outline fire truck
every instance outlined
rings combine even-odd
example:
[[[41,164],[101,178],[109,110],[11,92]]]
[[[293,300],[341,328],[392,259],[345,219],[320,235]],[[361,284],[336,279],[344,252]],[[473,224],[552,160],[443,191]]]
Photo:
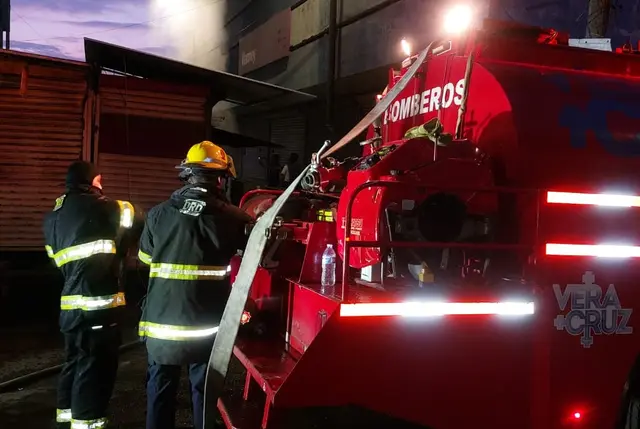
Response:
[[[232,351],[246,372],[244,384],[220,399],[218,406],[227,428],[340,427],[424,427],[434,429],[489,428],[493,429],[640,428],[639,340],[636,335],[640,287],[640,62],[633,51],[609,52],[569,46],[567,35],[553,30],[486,21],[480,30],[459,31],[447,40],[435,41],[417,55],[408,54],[401,67],[390,71],[388,86],[382,93],[360,157],[338,160],[328,153],[315,155],[312,164],[266,234],[267,244],[254,277],[240,333]],[[240,206],[257,219],[276,201],[280,191],[254,190],[245,195]],[[330,243],[338,251],[336,286],[321,285],[321,256]],[[346,410],[359,410],[361,417],[342,426]],[[231,262],[232,282],[243,261],[240,255]],[[319,414],[321,424],[292,419]],[[449,22],[461,28],[466,23],[464,14]]]

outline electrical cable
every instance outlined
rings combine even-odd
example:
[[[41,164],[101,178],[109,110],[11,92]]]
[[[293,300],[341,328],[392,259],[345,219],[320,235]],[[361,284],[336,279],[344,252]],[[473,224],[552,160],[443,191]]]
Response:
[[[44,37],[20,14],[16,11],[14,9],[13,13],[14,13],[39,37]]]

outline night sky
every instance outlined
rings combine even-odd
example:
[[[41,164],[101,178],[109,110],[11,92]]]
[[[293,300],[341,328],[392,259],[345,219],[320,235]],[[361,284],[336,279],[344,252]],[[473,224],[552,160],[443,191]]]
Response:
[[[88,37],[181,60],[206,67],[219,68],[224,66],[228,48],[223,29],[226,12],[226,1],[220,0],[12,0],[12,48],[19,50],[57,57],[84,59],[83,37]],[[570,33],[572,37],[584,37],[587,20],[587,0],[488,0],[491,5],[491,17],[553,28]],[[635,44],[640,38],[640,0],[612,0],[611,22],[608,36],[613,38],[613,46],[619,46],[628,40]]]
[[[153,20],[148,0],[13,0],[11,14],[11,45],[13,49],[51,56],[84,60],[83,37],[89,37],[153,53],[166,54],[167,47],[156,41],[160,38],[155,36],[154,27],[162,23],[162,19]]]

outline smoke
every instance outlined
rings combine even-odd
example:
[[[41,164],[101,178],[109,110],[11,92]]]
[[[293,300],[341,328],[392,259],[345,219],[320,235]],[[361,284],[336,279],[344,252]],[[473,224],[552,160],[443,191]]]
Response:
[[[163,46],[168,46],[171,52],[170,56],[176,60],[207,68],[223,70],[226,68],[226,60],[228,55],[227,38],[225,27],[225,18],[227,9],[226,0],[150,0],[150,9],[153,22],[153,36],[156,43]]]

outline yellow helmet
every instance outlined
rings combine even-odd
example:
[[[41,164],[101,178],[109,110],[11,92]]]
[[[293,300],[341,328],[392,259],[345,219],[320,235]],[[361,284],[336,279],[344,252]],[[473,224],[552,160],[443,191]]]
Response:
[[[234,178],[238,177],[237,176],[237,175],[234,162],[232,157],[229,155],[227,155],[228,161],[228,173]]]
[[[232,158],[220,147],[209,141],[204,141],[192,146],[189,150],[185,159],[182,161],[181,166],[187,168],[191,166],[196,167],[200,167],[205,169],[216,170],[228,173],[230,175],[235,178],[236,177],[236,173]]]

